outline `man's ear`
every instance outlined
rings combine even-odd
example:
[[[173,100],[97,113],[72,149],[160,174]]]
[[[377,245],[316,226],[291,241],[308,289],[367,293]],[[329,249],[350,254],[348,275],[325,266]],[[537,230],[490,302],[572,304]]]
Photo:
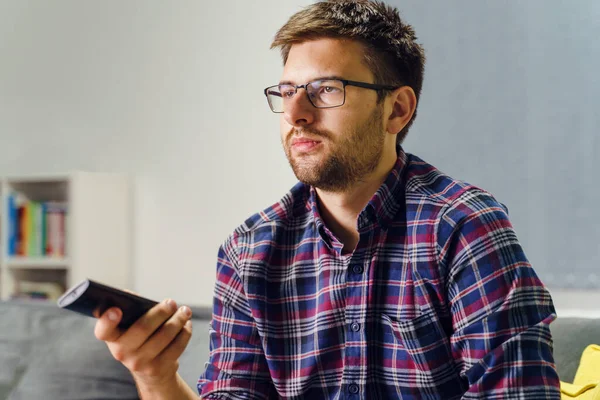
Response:
[[[411,87],[407,86],[402,86],[391,93],[386,100],[391,105],[387,107],[388,111],[387,132],[393,134],[397,134],[408,124],[416,109],[417,103],[416,95]]]

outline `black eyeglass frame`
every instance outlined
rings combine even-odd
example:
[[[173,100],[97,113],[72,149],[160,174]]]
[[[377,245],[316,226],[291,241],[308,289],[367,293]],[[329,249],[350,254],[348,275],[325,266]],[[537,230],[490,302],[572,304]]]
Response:
[[[395,90],[402,86],[394,86],[374,84],[364,82],[349,80],[334,78],[326,79],[318,79],[302,85],[284,84],[295,88],[294,96],[297,94],[298,90],[302,88],[306,90],[307,86],[315,82],[322,81],[338,81],[343,83],[344,95],[343,101],[340,105],[322,107],[316,106],[309,95],[307,97],[312,106],[319,109],[324,109],[341,107],[345,104],[346,94],[346,86],[352,86],[374,90]],[[270,108],[273,113],[282,113],[285,111],[274,111],[270,101],[268,91],[273,88],[279,88],[280,84],[271,86],[264,89],[264,93],[267,99]]]

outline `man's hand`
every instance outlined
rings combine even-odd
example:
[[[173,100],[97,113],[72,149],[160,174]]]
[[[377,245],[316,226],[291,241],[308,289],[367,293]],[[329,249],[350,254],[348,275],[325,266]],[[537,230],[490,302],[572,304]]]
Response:
[[[117,326],[122,316],[121,310],[117,308],[108,309],[98,320],[95,327],[95,334],[96,338],[105,342],[114,358],[122,363],[132,374],[141,392],[150,391],[161,392],[172,389],[178,384],[178,376],[179,358],[188,344],[192,334],[191,311],[187,306],[178,308],[176,303],[170,299],[157,304],[125,331],[121,331]]]

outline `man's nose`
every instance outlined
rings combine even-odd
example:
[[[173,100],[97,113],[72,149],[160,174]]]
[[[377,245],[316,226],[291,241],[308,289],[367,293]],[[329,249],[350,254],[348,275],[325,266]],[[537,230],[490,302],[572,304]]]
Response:
[[[311,103],[308,98],[308,94],[304,88],[300,88],[293,97],[285,101],[284,106],[284,117],[287,123],[292,126],[303,126],[312,124],[314,121],[316,109]]]

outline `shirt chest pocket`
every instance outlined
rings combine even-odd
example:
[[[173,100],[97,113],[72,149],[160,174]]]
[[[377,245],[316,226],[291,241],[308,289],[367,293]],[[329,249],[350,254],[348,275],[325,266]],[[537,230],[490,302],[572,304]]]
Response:
[[[436,374],[454,367],[448,338],[434,314],[430,312],[426,312],[416,317],[408,320],[396,320],[385,314],[381,314],[382,329],[386,352],[384,359],[390,360],[394,367],[403,370],[421,371],[427,374],[432,373]]]

